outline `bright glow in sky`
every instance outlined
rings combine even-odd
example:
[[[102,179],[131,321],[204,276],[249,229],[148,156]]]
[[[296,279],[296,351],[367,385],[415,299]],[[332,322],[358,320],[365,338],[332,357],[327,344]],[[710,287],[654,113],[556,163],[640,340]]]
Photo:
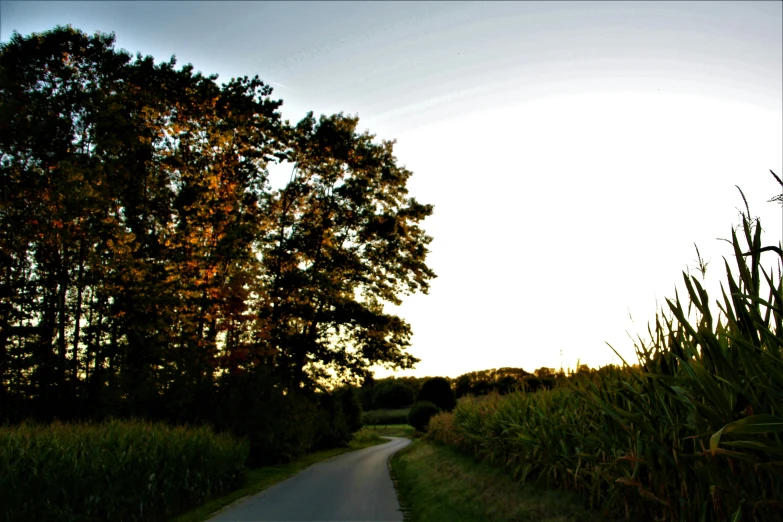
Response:
[[[0,40],[7,41],[13,29],[23,34],[69,24],[88,32],[116,32],[117,46],[166,60],[170,56],[220,78],[258,74],[284,100],[283,117],[297,122],[309,110],[328,114],[341,111],[361,116],[360,125],[383,139],[397,139],[397,160],[413,172],[410,194],[436,208],[424,227],[434,237],[429,262],[438,275],[428,295],[409,296],[397,311],[414,327],[412,353],[423,361],[407,374],[456,376],[469,371],[513,365],[527,369],[618,362],[607,342],[633,360],[633,345],[628,336],[644,335],[657,307],[682,287],[681,271],[696,265],[695,242],[708,262],[707,287],[714,301],[724,276],[722,256],[732,259],[729,245],[716,239],[729,237],[743,203],[735,184],[745,192],[752,214],[761,218],[766,244],[777,244],[783,236],[780,206],[767,201],[781,190],[768,171],[783,175],[783,2],[365,2],[154,2],[0,2]]]

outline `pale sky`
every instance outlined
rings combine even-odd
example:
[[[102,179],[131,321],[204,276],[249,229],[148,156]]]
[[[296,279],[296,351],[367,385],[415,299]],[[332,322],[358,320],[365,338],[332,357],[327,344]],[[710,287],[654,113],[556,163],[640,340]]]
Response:
[[[633,363],[632,336],[643,335],[665,297],[684,292],[681,272],[696,262],[695,242],[708,265],[706,285],[715,301],[719,282],[725,279],[722,256],[733,262],[730,246],[716,239],[729,237],[743,203],[735,184],[744,190],[754,216],[761,217],[765,244],[779,244],[783,235],[780,205],[767,201],[781,190],[768,171],[783,175],[783,1],[532,2],[17,2],[1,1],[0,40],[7,42],[13,30],[26,34],[68,24],[87,32],[116,32],[118,47],[164,60],[175,54],[179,63],[222,78],[257,75],[274,87],[273,98],[283,98],[282,116],[295,123],[308,112],[359,114],[361,127],[383,139],[396,139],[397,161],[415,173],[408,184],[412,196],[436,209],[423,226],[434,237],[428,262],[437,274],[429,295],[409,296],[397,312],[413,325],[412,353],[421,359],[416,369],[402,374],[455,376],[469,371],[502,367],[575,367],[578,360],[593,367],[617,361],[607,342]]]

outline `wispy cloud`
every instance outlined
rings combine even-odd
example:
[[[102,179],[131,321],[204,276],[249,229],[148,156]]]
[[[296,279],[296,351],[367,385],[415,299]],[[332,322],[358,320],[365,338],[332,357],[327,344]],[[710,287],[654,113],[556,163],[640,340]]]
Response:
[[[279,82],[273,81],[274,80],[265,79],[265,82],[273,86],[274,87],[282,89],[288,91],[292,93],[296,93],[297,91]]]
[[[512,81],[502,81],[489,83],[471,88],[454,91],[415,103],[401,106],[379,114],[372,118],[377,122],[386,121],[407,115],[418,113],[439,106],[465,98],[488,93],[513,83]]]

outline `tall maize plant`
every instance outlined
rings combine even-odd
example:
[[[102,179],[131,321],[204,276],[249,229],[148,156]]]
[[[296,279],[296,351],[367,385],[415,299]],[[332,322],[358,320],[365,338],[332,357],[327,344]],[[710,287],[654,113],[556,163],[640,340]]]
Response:
[[[764,252],[783,257],[780,247],[761,247],[761,225],[744,218],[740,236],[732,232],[735,271],[725,262],[727,279],[716,304],[719,311],[714,318],[706,291],[696,278],[683,274],[687,295],[685,307],[679,296],[666,301],[671,314],[658,314],[648,340],[637,343],[638,367],[608,367],[572,378],[567,388],[528,394],[522,392],[503,397],[471,398],[460,401],[451,418],[435,417],[429,430],[434,437],[460,446],[481,458],[508,466],[519,479],[539,478],[563,488],[577,490],[609,516],[637,520],[696,521],[770,521],[783,519],[783,356],[783,292],[780,269],[766,271],[760,262]]]
[[[0,428],[0,522],[46,521],[51,522],[114,521],[121,522],[169,520],[177,513],[197,505],[214,496],[238,487],[244,478],[249,450],[248,443],[224,434],[215,434],[207,427],[172,427],[157,423],[112,420],[99,424],[59,424],[42,425],[28,424]]]

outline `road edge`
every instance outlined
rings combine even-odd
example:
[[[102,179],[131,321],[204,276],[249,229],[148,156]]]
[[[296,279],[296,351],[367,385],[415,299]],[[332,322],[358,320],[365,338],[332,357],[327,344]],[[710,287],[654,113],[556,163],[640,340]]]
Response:
[[[311,467],[349,453],[366,449],[373,446],[385,444],[385,442],[374,444],[361,448],[349,449],[319,461],[313,462],[306,466],[305,466],[273,483],[268,484],[260,489],[239,498],[224,506],[217,510],[210,513],[200,520],[203,522],[207,522],[217,516],[221,513],[254,496],[269,488],[293,477],[303,472]],[[379,437],[381,438],[388,439],[388,437]]]
[[[411,439],[411,443],[390,455],[387,459],[387,466],[397,497],[403,517],[403,522],[412,522],[412,517],[410,508],[404,496],[401,492],[398,482],[398,478],[392,466],[392,459],[409,450],[417,440],[415,439]]]

